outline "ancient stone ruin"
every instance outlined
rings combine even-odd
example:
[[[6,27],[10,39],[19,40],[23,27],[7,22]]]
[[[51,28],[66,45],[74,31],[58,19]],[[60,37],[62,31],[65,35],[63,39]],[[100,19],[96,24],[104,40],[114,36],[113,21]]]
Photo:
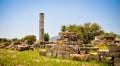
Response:
[[[59,58],[69,58],[70,56],[70,54],[78,54],[78,50],[79,46],[77,39],[76,33],[72,32],[60,32],[59,35],[59,39],[56,39],[58,40],[54,43],[56,44],[47,44],[46,47],[47,48],[46,52],[46,56],[51,56]]]
[[[46,50],[41,51],[43,50],[40,51],[39,53],[42,55],[44,55],[49,57],[53,56],[51,57],[62,58],[68,58],[66,59],[70,58],[80,60],[85,60],[89,59],[90,55],[89,57],[90,54],[88,54],[88,50],[95,50],[96,51],[100,48],[96,47],[82,47],[81,43],[80,45],[77,39],[77,36],[75,32],[60,32],[59,35],[59,40],[58,38],[54,44],[47,44],[46,46]]]
[[[79,43],[77,39],[77,36],[75,32],[60,32],[59,35],[59,40],[58,38],[54,44],[46,44],[46,50],[42,50],[38,53],[41,55],[47,56],[50,57],[63,58],[67,59],[70,58],[78,60],[94,60],[92,59],[100,61],[104,60],[105,57],[111,57],[111,61],[113,61],[113,65],[116,66],[120,66],[120,62],[119,64],[120,60],[120,41],[113,40],[116,38],[114,37],[102,37],[98,36],[100,37],[97,36],[94,41],[94,43],[99,42],[105,42],[108,48],[108,50],[99,50],[99,48],[97,47],[84,47],[81,45]],[[95,52],[93,53],[89,53],[90,50],[94,50]]]
[[[99,50],[98,53],[98,60],[101,61],[105,61],[105,58],[110,57],[111,57],[111,61],[114,66],[120,66],[120,41],[116,40],[115,41],[115,37],[108,37],[100,36],[96,36],[94,40],[91,42],[95,45],[97,45],[102,43],[106,44],[106,45],[108,48],[108,50]]]
[[[120,41],[114,41],[114,43],[109,43],[108,46],[108,50],[100,50],[98,53],[99,61],[103,61],[105,57],[111,57],[111,61],[112,61],[114,66],[120,66]]]

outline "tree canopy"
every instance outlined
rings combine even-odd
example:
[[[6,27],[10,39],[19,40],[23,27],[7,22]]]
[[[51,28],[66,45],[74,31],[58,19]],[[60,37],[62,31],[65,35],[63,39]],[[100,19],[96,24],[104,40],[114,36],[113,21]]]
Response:
[[[36,36],[34,35],[27,35],[21,39],[22,42],[26,40],[31,40],[36,41]]]
[[[49,41],[49,37],[50,37],[48,33],[45,33],[44,36],[44,41]]]
[[[61,31],[64,32],[66,31],[66,26],[64,25],[61,26]]]
[[[74,25],[71,24],[67,26],[66,27],[66,31],[69,32],[76,32],[77,33],[77,37],[79,41],[81,41],[85,44],[91,43],[89,42],[95,38],[93,37],[103,34],[101,33],[105,33],[104,32],[101,28],[97,23],[85,23],[84,25],[80,25],[72,24]],[[63,29],[63,25],[61,28]],[[63,31],[62,29],[61,31]],[[65,25],[64,24],[64,26],[65,26]]]

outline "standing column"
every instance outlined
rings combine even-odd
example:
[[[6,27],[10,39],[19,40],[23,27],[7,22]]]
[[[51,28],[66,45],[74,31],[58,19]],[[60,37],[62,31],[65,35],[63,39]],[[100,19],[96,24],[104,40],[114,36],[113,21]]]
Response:
[[[39,16],[40,20],[39,21],[39,41],[42,42],[44,41],[44,13],[40,13]]]

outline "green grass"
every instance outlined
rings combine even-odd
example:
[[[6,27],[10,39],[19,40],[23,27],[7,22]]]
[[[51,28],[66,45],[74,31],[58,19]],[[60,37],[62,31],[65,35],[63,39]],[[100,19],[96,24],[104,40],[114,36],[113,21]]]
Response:
[[[101,46],[103,45],[99,46],[99,50],[108,50],[108,47],[105,45]]]
[[[31,50],[19,52],[19,51],[12,50],[0,49],[0,66],[110,66],[106,63],[102,63],[102,62],[97,63],[96,61],[77,61],[73,60],[59,59],[47,57],[39,55],[39,50],[42,50],[40,49],[36,49],[33,51]]]

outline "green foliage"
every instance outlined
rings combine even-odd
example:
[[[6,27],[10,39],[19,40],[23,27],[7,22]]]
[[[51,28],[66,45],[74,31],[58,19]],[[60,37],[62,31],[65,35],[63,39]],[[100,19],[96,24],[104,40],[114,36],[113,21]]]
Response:
[[[31,40],[36,41],[36,36],[34,35],[28,35],[21,39],[22,43],[23,42],[26,40]]]
[[[18,41],[18,38],[12,38],[14,39],[10,39],[13,41]]]
[[[95,23],[91,24],[92,23],[86,23],[83,25],[77,25],[75,24],[67,26],[67,27],[66,31],[69,32],[76,32],[77,33],[77,37],[79,41],[81,41],[85,44],[91,43],[89,42],[94,39],[94,37],[102,34],[103,32],[103,31],[99,25]]]
[[[6,42],[11,41],[9,39],[5,38],[0,38],[0,42]]]
[[[67,29],[65,25],[63,25],[62,24],[61,29],[62,32],[66,32],[66,28]]]
[[[78,61],[72,60],[60,59],[47,57],[39,55],[38,51],[43,49],[36,49],[33,51],[30,50],[21,52],[13,50],[0,49],[0,66],[111,66],[107,63],[102,62],[90,61]]]
[[[116,37],[118,35],[112,32],[109,33],[105,32],[107,33],[103,33],[102,36],[112,37]]]
[[[44,33],[44,41],[49,41],[49,34],[48,33]]]

